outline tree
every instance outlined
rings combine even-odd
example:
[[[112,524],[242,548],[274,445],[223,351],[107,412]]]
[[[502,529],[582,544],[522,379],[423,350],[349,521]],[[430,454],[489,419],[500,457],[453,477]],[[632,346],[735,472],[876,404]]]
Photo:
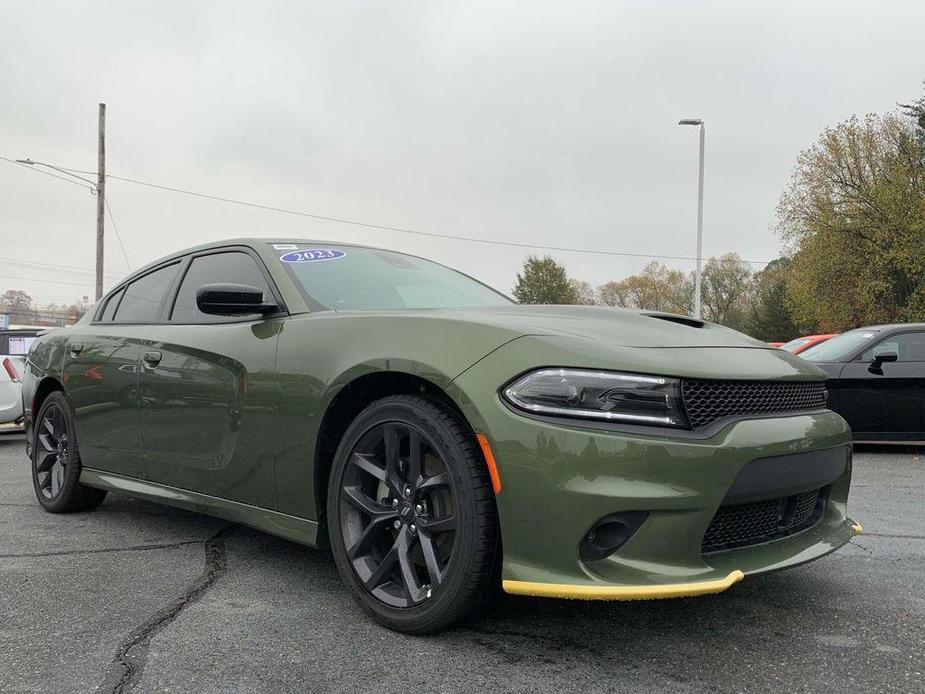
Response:
[[[550,255],[540,258],[536,256],[530,256],[525,262],[521,273],[517,273],[517,283],[513,291],[514,296],[521,304],[575,304],[578,298],[575,289],[568,278],[565,268],[557,263]]]
[[[794,323],[786,302],[786,285],[787,271],[790,262],[788,258],[779,258],[772,261],[763,269],[755,274],[752,298],[744,331],[758,339],[765,341],[788,341],[801,333]]]
[[[575,292],[576,299],[575,303],[582,305],[595,305],[597,301],[596,293],[592,285],[588,282],[574,279],[569,279],[570,283]]]
[[[702,314],[705,319],[739,330],[744,330],[752,287],[753,273],[750,265],[735,253],[728,253],[718,258],[710,258],[704,267],[701,278],[701,300]]]
[[[778,231],[794,252],[786,281],[786,299],[797,326],[827,331],[839,331],[866,324],[925,319],[925,142],[914,119],[898,114],[851,119],[825,131],[814,146],[799,155],[791,184],[782,196],[778,208]]]
[[[0,298],[0,313],[10,314],[10,323],[31,323],[35,316],[34,303],[30,295],[24,291],[9,289]]]
[[[692,307],[693,284],[690,276],[679,270],[673,270],[655,260],[646,265],[642,272],[618,281],[611,281],[598,288],[598,294],[602,303],[613,306],[682,314],[690,314]]]

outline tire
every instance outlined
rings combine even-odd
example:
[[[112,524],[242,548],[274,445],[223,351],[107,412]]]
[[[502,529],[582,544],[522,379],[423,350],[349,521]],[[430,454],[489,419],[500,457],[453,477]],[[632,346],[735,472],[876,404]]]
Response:
[[[50,394],[43,403],[33,425],[32,473],[35,492],[40,505],[47,511],[53,513],[66,513],[92,510],[100,505],[106,496],[106,491],[84,486],[79,481],[81,464],[70,403],[62,391],[57,391]]]
[[[487,468],[472,431],[441,403],[421,396],[402,395],[383,398],[369,405],[348,427],[335,454],[327,496],[327,522],[333,555],[341,579],[364,610],[377,622],[393,630],[414,634],[430,633],[475,615],[490,603],[500,584],[500,539],[495,502]]]

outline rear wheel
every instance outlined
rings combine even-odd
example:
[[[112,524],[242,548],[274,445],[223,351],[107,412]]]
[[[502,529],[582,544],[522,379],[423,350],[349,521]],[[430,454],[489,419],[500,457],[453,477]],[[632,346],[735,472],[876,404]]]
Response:
[[[59,391],[50,394],[43,403],[33,425],[32,468],[35,492],[38,500],[45,510],[54,513],[62,513],[96,509],[106,496],[106,491],[84,486],[79,481],[81,465],[70,404],[65,395]]]
[[[498,582],[499,541],[494,500],[485,465],[472,433],[450,411],[432,400],[416,396],[394,396],[372,403],[347,429],[336,454],[328,493],[327,516],[333,553],[340,575],[364,609],[380,624],[409,633],[424,633],[440,629],[477,611]]]

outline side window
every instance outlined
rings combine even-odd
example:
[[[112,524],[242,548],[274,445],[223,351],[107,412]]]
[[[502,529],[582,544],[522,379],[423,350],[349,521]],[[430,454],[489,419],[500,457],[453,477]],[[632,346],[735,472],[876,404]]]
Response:
[[[897,353],[899,362],[908,362],[925,361],[925,332],[911,332],[897,335],[887,338],[862,354],[861,361],[872,361],[877,354],[888,352]]]
[[[179,263],[175,263],[150,273],[128,285],[116,310],[114,321],[118,322],[141,323],[154,321],[158,316],[159,307],[179,268]]]
[[[182,281],[171,315],[171,322],[184,323],[204,323],[227,322],[230,318],[205,314],[198,309],[196,302],[196,294],[199,288],[208,284],[225,284],[230,283],[254,286],[262,290],[266,299],[272,295],[264,276],[254,259],[246,253],[233,251],[200,256],[193,259]]]
[[[111,296],[108,300],[99,320],[102,322],[110,322],[113,320],[115,312],[121,298],[124,293],[124,289]]]

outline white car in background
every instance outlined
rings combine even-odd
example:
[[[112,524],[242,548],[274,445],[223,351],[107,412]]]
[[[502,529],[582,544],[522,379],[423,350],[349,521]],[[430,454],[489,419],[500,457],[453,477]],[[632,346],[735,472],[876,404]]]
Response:
[[[19,422],[23,417],[22,392],[22,377],[25,367],[25,357],[17,355],[0,355],[0,424],[5,424]]]

